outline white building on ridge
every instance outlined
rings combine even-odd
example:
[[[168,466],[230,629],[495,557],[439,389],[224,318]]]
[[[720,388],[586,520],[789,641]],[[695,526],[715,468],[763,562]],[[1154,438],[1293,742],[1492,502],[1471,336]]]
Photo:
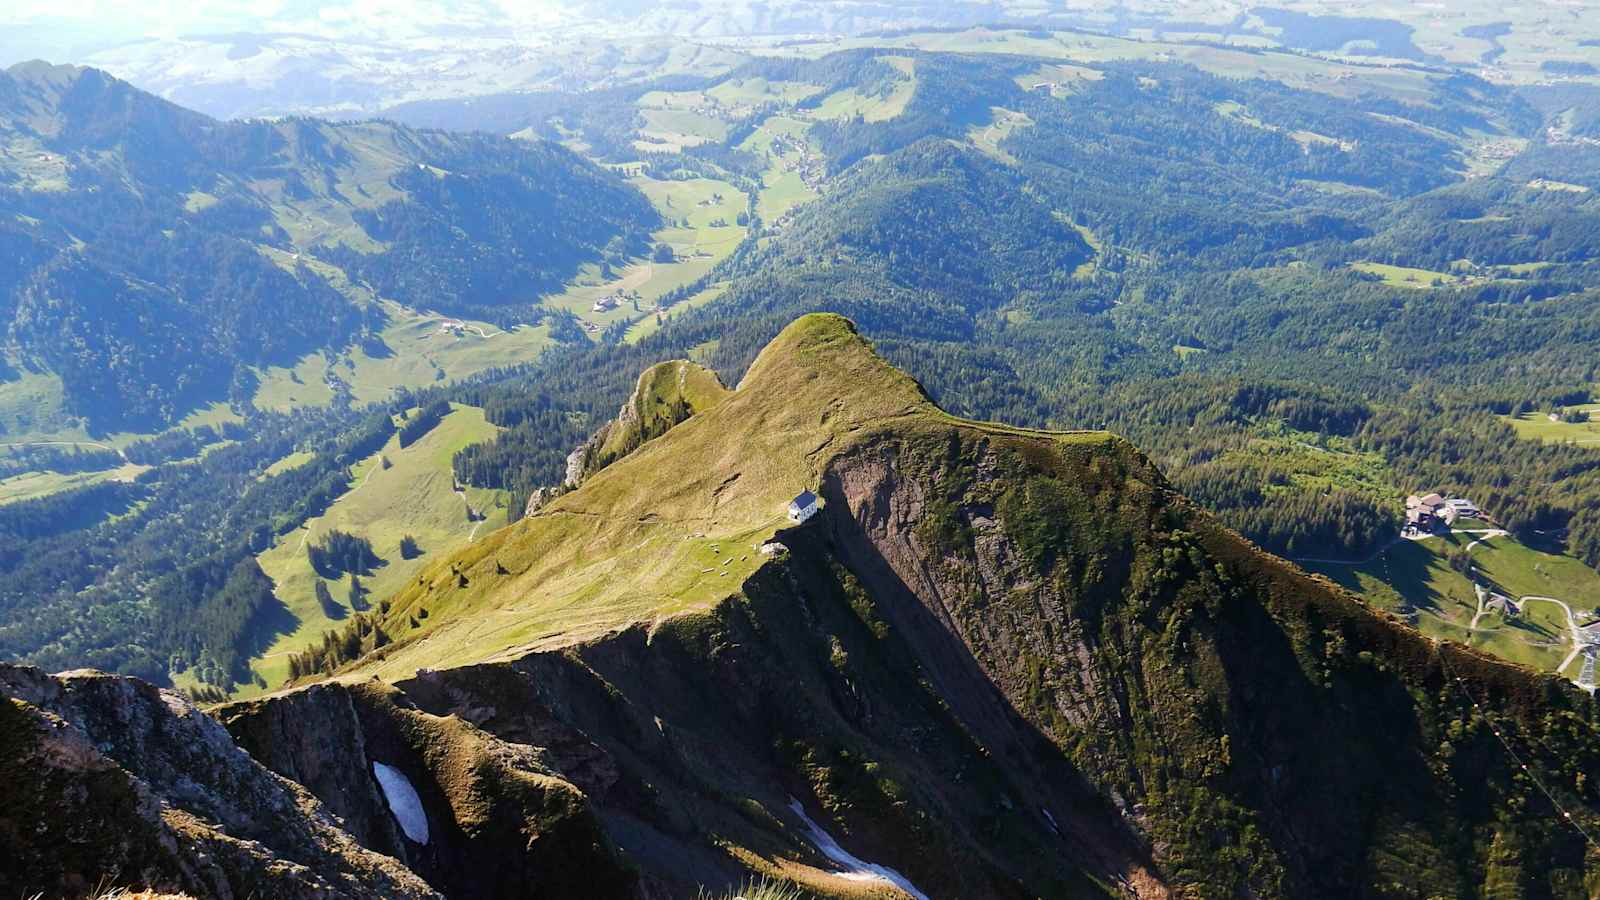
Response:
[[[798,524],[805,522],[815,515],[820,509],[820,502],[818,497],[808,489],[800,494],[791,501],[788,508],[788,517],[791,522]]]

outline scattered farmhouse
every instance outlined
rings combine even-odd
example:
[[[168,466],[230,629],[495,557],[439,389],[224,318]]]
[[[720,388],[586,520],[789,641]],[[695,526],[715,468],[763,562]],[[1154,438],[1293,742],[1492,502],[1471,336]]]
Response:
[[[593,305],[592,312],[599,313],[608,311],[615,308],[620,305],[620,297],[614,294],[599,298]]]
[[[1406,500],[1406,529],[1410,532],[1431,532],[1441,527],[1449,528],[1460,518],[1477,518],[1482,514],[1472,501],[1464,498],[1446,498],[1437,492],[1424,495],[1411,495]]]
[[[1431,493],[1421,496],[1413,494],[1406,499],[1406,520],[1407,526],[1418,531],[1432,531],[1441,524],[1448,526],[1454,520],[1454,513],[1449,510],[1444,497],[1437,493]]]
[[[788,517],[791,522],[798,524],[807,521],[820,510],[819,499],[815,494],[808,490],[795,497],[788,506]]]

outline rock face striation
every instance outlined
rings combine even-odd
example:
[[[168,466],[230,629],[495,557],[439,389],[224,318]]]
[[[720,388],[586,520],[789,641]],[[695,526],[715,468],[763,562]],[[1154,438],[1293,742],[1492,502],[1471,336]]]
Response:
[[[269,699],[235,704],[219,712],[225,725],[242,746],[273,770],[306,786],[320,797],[360,843],[398,859],[450,898],[635,896],[637,876],[623,864],[599,824],[584,793],[549,766],[547,749],[532,744],[500,740],[472,723],[493,711],[463,702],[445,715],[429,713],[398,688],[378,682],[323,684]],[[394,808],[395,790],[374,777],[375,764],[416,794],[421,810]]]
[[[350,859],[401,865],[449,897],[692,897],[768,874],[825,897],[1418,897],[1516,894],[1578,900],[1600,894],[1600,855],[1571,823],[1599,831],[1600,716],[1592,699],[1561,681],[1430,639],[1240,539],[1182,498],[1138,450],[1107,433],[1041,433],[945,416],[837,317],[808,317],[790,327],[757,361],[738,390],[648,437],[526,520],[486,538],[393,599],[394,642],[322,682],[216,710],[221,726],[195,724],[223,759],[258,759],[309,824],[253,838],[340,890],[392,871],[316,864],[316,822],[337,821]],[[157,822],[169,804],[242,835],[249,821],[192,800],[148,751],[107,757],[149,783]],[[415,793],[425,823],[402,824],[372,773],[375,762],[394,770]],[[8,687],[9,715],[40,723],[76,707]],[[798,485],[815,487],[826,506],[803,526],[787,527],[781,507]],[[154,830],[148,844],[117,850],[123,859],[164,859]],[[16,750],[29,770],[59,770],[51,754]],[[40,685],[119,678],[28,675]],[[635,586],[685,584],[677,598]],[[679,560],[712,559],[683,577]]]
[[[237,746],[222,726],[178,695],[129,678],[90,672],[69,672],[54,677],[28,667],[0,666],[0,861],[0,896],[74,897],[105,886],[139,886],[209,898],[436,898],[442,896],[398,861],[361,846],[308,790],[266,769]]]

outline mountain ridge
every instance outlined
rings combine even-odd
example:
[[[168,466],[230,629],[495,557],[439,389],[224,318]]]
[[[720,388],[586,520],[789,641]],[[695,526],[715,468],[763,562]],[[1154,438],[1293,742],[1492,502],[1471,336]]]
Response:
[[[1600,881],[1600,859],[1563,815],[1594,819],[1597,800],[1581,770],[1596,759],[1594,701],[1561,681],[1427,638],[1329,583],[1259,551],[1183,498],[1136,448],[1104,432],[1043,433],[945,416],[838,316],[804,316],[762,352],[732,396],[647,442],[533,516],[429,570],[380,620],[397,639],[334,676],[335,684],[389,679],[425,708],[467,716],[499,736],[534,741],[550,727],[577,728],[594,751],[672,796],[751,796],[786,828],[789,854],[808,852],[773,785],[782,784],[861,857],[894,868],[926,891],[931,883],[999,896],[1412,895],[1407,884],[1455,892],[1535,879],[1549,896],[1580,897]],[[708,829],[732,841],[737,860],[771,859],[762,828],[734,827],[714,802],[686,823],[605,790],[588,795],[630,859],[663,841],[698,843]],[[661,551],[652,529],[702,527],[680,541],[710,544],[691,598],[660,595],[695,556]],[[827,505],[812,523],[788,528],[778,502],[799,485],[815,486]],[[976,798],[951,785],[976,751],[997,794]],[[1012,844],[1049,859],[1034,865],[977,836],[999,814]],[[679,869],[658,858],[645,872],[679,885],[718,870],[706,862]],[[731,491],[755,477],[721,516],[666,516],[706,507],[701,492]],[[829,892],[831,881],[781,860],[755,868]],[[725,468],[700,464],[702,444],[740,455]],[[949,729],[947,751],[933,752],[909,737]],[[692,761],[715,745],[741,761],[717,766]],[[782,419],[751,417],[780,396],[790,401]],[[264,711],[297,695],[293,690],[256,701]],[[862,791],[861,760],[881,783]],[[773,539],[786,549],[764,557],[754,547]],[[628,586],[649,583],[657,593],[630,597]],[[644,816],[647,832],[615,829]],[[652,720],[664,743],[637,730]]]
[[[341,352],[381,331],[390,316],[383,302],[512,325],[539,323],[550,315],[538,298],[558,289],[586,263],[617,262],[643,253],[660,217],[642,193],[556,144],[419,130],[387,122],[331,123],[302,118],[224,123],[154,97],[95,69],[28,63],[0,72],[0,244],[14,250],[19,265],[0,279],[0,310],[5,326],[3,353],[17,370],[61,380],[65,414],[87,421],[92,431],[159,430],[206,403],[225,401],[247,413],[253,406],[257,370],[288,366],[316,351]]]

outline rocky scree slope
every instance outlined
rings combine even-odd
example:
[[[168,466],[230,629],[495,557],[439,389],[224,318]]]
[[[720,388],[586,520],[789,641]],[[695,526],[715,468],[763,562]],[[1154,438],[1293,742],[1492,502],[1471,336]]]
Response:
[[[1564,816],[1594,823],[1598,797],[1586,770],[1600,762],[1594,701],[1560,681],[1431,640],[1249,544],[1191,505],[1130,445],[1105,433],[1043,433],[955,419],[940,412],[911,380],[882,362],[844,319],[811,315],[790,326],[763,352],[737,390],[618,459],[532,517],[439,564],[395,599],[386,627],[401,639],[359,662],[339,681],[382,675],[421,710],[464,718],[501,741],[543,749],[546,766],[579,789],[646,890],[734,880],[746,869],[782,874],[825,893],[849,891],[787,806],[793,797],[858,857],[892,867],[932,895],[1466,896],[1512,884],[1534,896],[1587,898],[1600,888],[1600,857]],[[804,486],[816,486],[828,507],[808,525],[786,530],[782,503]],[[769,559],[750,550],[773,537],[789,549]]]

